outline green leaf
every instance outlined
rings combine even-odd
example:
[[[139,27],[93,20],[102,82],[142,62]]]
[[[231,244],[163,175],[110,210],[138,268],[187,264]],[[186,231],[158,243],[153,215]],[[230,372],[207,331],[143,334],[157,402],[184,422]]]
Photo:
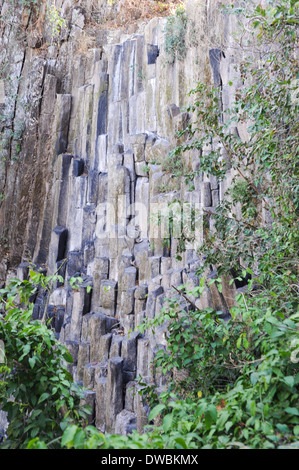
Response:
[[[159,404],[154,407],[149,414],[148,419],[150,421],[151,421],[159,415],[166,407],[165,405],[161,404]]]
[[[37,284],[40,280],[41,274],[34,272],[36,271],[30,270],[30,277],[34,283],[35,281]]]
[[[39,438],[35,438],[31,440],[30,440],[28,444],[27,445],[27,449],[48,449],[48,448],[44,441],[40,441]]]
[[[247,340],[246,335],[244,335],[243,338],[243,345],[245,349],[248,349],[249,345],[249,344]]]
[[[217,426],[220,428],[218,429],[223,429],[225,424],[227,421],[229,417],[229,412],[225,410],[226,411],[222,411],[217,421]]]
[[[229,421],[225,424],[225,429],[227,433],[233,425],[233,422]]]
[[[49,398],[50,394],[45,392],[45,393],[42,394],[38,401],[38,404],[43,402],[44,401],[48,398]]]
[[[252,417],[254,417],[256,413],[256,405],[255,401],[252,401],[250,407],[250,412]]]
[[[66,350],[63,355],[64,360],[69,363],[73,363],[73,358],[69,352],[69,351]]]
[[[285,409],[285,412],[292,415],[299,416],[299,410],[297,408],[293,407],[289,407]]]
[[[29,360],[30,367],[33,369],[36,362],[36,358],[37,360],[36,356],[32,356],[34,357],[30,357]]]
[[[277,426],[276,426],[279,431],[284,434],[286,434],[290,432],[290,431],[287,425],[283,424],[279,424],[281,423],[277,424]]]
[[[178,437],[173,440],[178,444],[179,444],[179,446],[185,449],[189,448],[188,447],[185,441],[182,437]]]
[[[287,385],[292,388],[294,385],[295,380],[293,376],[286,376],[288,377],[284,377],[283,382]]]
[[[30,434],[32,435],[30,436],[34,438],[40,431],[39,426],[38,428],[37,426],[33,428]]]
[[[78,429],[78,426],[74,425],[71,425],[66,428],[63,434],[61,441],[61,446],[63,447],[67,446],[68,449],[72,447],[73,447],[73,440],[75,436]]]
[[[22,361],[25,356],[29,354],[27,353],[29,353],[31,348],[30,344],[26,344],[22,349],[23,354],[20,356],[18,360],[21,361]]]
[[[205,411],[204,415],[205,417],[205,424],[208,430],[209,429],[210,429],[212,424],[217,421],[217,410],[215,406],[211,404],[210,404]]]
[[[163,429],[165,433],[167,433],[172,425],[173,419],[173,415],[171,414],[169,414],[165,416],[163,420]]]
[[[253,372],[250,377],[250,378],[252,385],[255,385],[257,383],[259,376],[256,372]]]
[[[85,433],[83,429],[78,428],[77,432],[76,432],[74,437],[73,440],[73,444],[75,449],[85,448],[84,447],[85,437]]]

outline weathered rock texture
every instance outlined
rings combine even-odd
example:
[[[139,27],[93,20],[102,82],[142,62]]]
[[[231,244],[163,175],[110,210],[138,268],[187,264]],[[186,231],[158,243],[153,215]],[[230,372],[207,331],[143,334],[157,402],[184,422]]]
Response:
[[[165,18],[155,18],[140,27],[131,35],[118,31],[98,30],[94,48],[81,52],[76,46],[82,37],[88,15],[88,2],[56,1],[68,23],[58,43],[54,44],[43,24],[44,2],[39,15],[26,14],[26,8],[13,8],[9,2],[0,0],[1,13],[6,19],[1,22],[1,41],[2,84],[5,89],[5,103],[1,103],[3,143],[1,149],[0,174],[2,250],[1,269],[2,281],[16,273],[24,279],[29,260],[44,267],[50,275],[59,269],[66,281],[51,294],[48,310],[56,332],[74,357],[73,376],[90,390],[85,400],[93,405],[94,415],[91,419],[100,430],[126,434],[136,427],[141,430],[147,419],[147,411],[135,389],[134,379],[140,374],[148,382],[155,380],[161,388],[165,383],[164,377],[152,377],[151,362],[156,350],[166,344],[163,329],[154,335],[130,333],[145,317],[152,318],[159,313],[165,297],[173,293],[171,286],[187,283],[194,287],[199,284],[195,272],[201,262],[193,248],[186,250],[181,261],[176,261],[177,240],[172,239],[169,247],[164,247],[162,236],[153,237],[146,212],[152,202],[168,203],[177,200],[199,203],[212,210],[223,196],[229,181],[219,184],[203,175],[194,182],[195,189],[190,191],[183,179],[173,177],[162,169],[168,152],[179,143],[174,133],[185,126],[190,116],[181,108],[188,103],[187,93],[200,80],[212,82],[220,88],[224,110],[229,105],[238,82],[234,65],[237,60],[235,49],[230,48],[230,34],[233,28],[233,19],[219,11],[217,2],[188,1],[189,28],[186,32],[186,54],[183,61],[169,60],[165,50]],[[217,290],[207,289],[205,295],[195,300],[199,307],[212,306],[227,312],[233,293],[225,291],[220,297]],[[184,167],[195,169],[199,164],[198,155],[191,153],[185,156]],[[76,292],[67,285],[70,277],[80,275],[85,281]],[[41,292],[36,301],[34,316],[38,319],[43,313],[44,297]],[[226,43],[225,56],[216,44]],[[246,129],[238,129],[240,136],[246,138]]]

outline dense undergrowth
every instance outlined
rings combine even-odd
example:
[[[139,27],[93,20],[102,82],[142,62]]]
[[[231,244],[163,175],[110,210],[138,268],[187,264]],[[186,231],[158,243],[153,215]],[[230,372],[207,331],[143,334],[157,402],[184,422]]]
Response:
[[[247,288],[237,294],[228,322],[212,309],[182,311],[178,298],[169,299],[158,317],[146,322],[141,328],[153,328],[165,322],[168,330],[168,348],[156,354],[154,369],[170,376],[169,388],[159,395],[153,386],[144,385],[143,398],[152,406],[149,418],[152,427],[141,436],[135,431],[130,437],[103,435],[93,427],[84,425],[84,409],[80,415],[78,406],[82,391],[76,390],[67,371],[58,360],[62,357],[69,359],[67,352],[56,340],[52,332],[39,322],[30,320],[32,309],[29,296],[34,288],[34,281],[17,282],[1,291],[1,303],[6,312],[0,322],[0,338],[5,342],[6,362],[1,369],[1,402],[9,415],[10,423],[4,447],[49,448],[53,447],[82,448],[178,448],[299,448],[299,363],[298,260],[298,114],[299,106],[298,41],[299,1],[290,0],[270,3],[264,10],[260,5],[249,11],[231,11],[247,17],[248,46],[254,53],[240,64],[240,73],[244,86],[236,92],[236,100],[230,111],[224,114],[221,105],[221,91],[200,83],[191,93],[195,99],[188,110],[195,118],[184,132],[189,138],[170,155],[174,158],[197,148],[201,163],[200,171],[222,180],[230,174],[233,180],[228,193],[214,213],[205,213],[205,241],[201,248],[204,264],[198,272],[199,286],[190,291],[182,286],[181,290],[186,297],[201,295],[209,283],[214,283],[221,293],[223,276],[241,280],[249,279]],[[249,138],[241,140],[235,128],[242,123],[247,125]],[[215,278],[207,280],[204,275],[211,267],[218,272]],[[184,371],[183,380],[176,380],[174,372]],[[196,174],[185,175],[191,182]]]

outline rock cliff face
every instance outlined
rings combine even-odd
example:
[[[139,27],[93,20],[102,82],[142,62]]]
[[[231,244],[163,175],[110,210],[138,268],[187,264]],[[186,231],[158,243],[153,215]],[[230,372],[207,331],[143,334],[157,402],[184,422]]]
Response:
[[[190,246],[179,260],[176,256],[180,236],[170,235],[168,244],[163,243],[165,237],[153,221],[153,208],[177,201],[213,209],[222,198],[229,181],[220,184],[203,174],[194,181],[191,190],[180,176],[173,176],[167,165],[167,155],[180,141],[175,132],[183,129],[191,118],[182,108],[190,102],[187,94],[199,80],[213,82],[221,91],[223,110],[228,107],[238,82],[234,65],[238,59],[232,44],[233,18],[219,11],[217,2],[188,1],[184,57],[174,60],[169,54],[165,32],[167,18],[155,18],[140,25],[130,35],[118,30],[98,29],[93,39],[94,48],[88,48],[88,2],[55,1],[67,23],[56,45],[43,23],[46,1],[38,12],[1,0],[1,85],[2,89],[1,118],[2,139],[0,168],[1,274],[2,282],[17,274],[21,278],[28,276],[28,262],[32,261],[51,274],[57,271],[66,279],[63,285],[58,284],[49,299],[48,312],[57,333],[75,358],[70,372],[89,390],[85,398],[93,407],[93,419],[99,430],[126,434],[137,427],[139,432],[147,421],[147,412],[136,389],[134,379],[140,375],[150,383],[154,380],[160,388],[165,385],[166,377],[153,377],[151,365],[155,352],[166,344],[163,330],[142,335],[131,331],[146,317],[153,318],[161,309],[164,299],[173,293],[172,287],[188,282],[190,286],[198,285],[197,269],[201,262],[194,246]],[[233,294],[224,290],[224,296],[212,287],[199,299],[193,299],[198,306],[212,306],[227,313]],[[39,292],[35,303],[34,318],[42,317],[45,302],[44,294]],[[198,169],[198,154],[184,154],[184,168]],[[77,290],[71,288],[68,281],[76,275],[84,279]],[[237,130],[242,138],[247,131],[241,128]]]

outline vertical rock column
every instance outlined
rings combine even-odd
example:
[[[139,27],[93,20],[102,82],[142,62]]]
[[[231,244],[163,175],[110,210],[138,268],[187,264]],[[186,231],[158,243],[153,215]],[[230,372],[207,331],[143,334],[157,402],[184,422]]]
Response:
[[[117,414],[121,412],[123,408],[123,373],[123,364],[124,360],[121,357],[117,357],[109,359],[108,364],[108,371],[106,387],[106,432],[114,432],[116,418]]]

